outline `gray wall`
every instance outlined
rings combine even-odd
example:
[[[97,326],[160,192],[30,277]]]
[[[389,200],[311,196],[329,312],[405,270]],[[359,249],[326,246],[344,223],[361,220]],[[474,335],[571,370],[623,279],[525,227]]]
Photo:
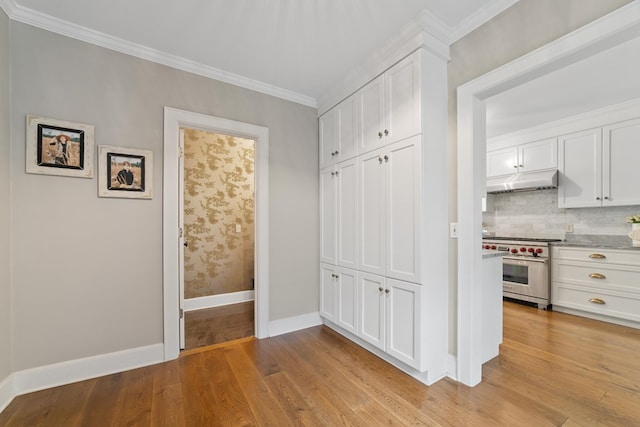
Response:
[[[318,311],[318,278],[317,125],[315,109],[186,73],[18,23],[11,24],[12,118],[11,122],[13,171],[12,226],[14,233],[13,260],[14,371],[94,355],[163,342],[162,314],[162,194],[163,106],[168,106],[269,127],[270,279],[270,320]],[[95,125],[96,143],[154,150],[154,200],[126,200],[97,198],[97,180],[25,174],[25,115],[32,114]]]
[[[451,59],[448,68],[449,104],[449,209],[452,221],[457,221],[457,106],[456,89],[461,85],[544,45],[630,2],[629,0],[521,0],[507,10],[452,45],[450,51]],[[457,303],[457,242],[452,239],[450,249],[450,275],[451,279],[450,300],[450,331],[456,331]],[[456,337],[454,333],[450,337],[450,352],[456,354]]]
[[[10,185],[10,108],[10,86],[9,69],[10,45],[10,23],[5,13],[0,8],[0,383],[11,371],[11,354],[12,350],[10,316],[11,312],[10,287]]]

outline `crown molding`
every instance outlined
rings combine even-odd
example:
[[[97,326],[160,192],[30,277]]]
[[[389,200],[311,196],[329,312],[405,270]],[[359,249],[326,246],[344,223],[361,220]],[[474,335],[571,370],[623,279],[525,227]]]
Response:
[[[454,28],[453,28],[449,34],[449,44],[452,44],[490,20],[519,1],[520,0],[493,0],[493,1],[473,14],[466,18]]]
[[[318,106],[315,98],[285,89],[206,65],[171,54],[127,41],[101,32],[50,16],[16,4],[14,0],[0,0],[0,4],[10,19],[78,40],[173,68],[216,80],[314,108]]]

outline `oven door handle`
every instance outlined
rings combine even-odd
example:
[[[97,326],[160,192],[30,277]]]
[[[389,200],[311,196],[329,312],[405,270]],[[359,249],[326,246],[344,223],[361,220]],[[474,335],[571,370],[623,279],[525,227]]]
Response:
[[[504,255],[503,260],[511,260],[521,262],[533,262],[546,264],[548,263],[548,259],[547,258],[541,259],[542,258],[524,257],[517,257],[505,256]]]

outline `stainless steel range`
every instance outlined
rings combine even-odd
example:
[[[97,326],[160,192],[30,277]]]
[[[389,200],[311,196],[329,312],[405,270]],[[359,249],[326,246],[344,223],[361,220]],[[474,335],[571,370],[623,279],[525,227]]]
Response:
[[[488,237],[483,239],[483,249],[504,252],[508,254],[503,257],[503,297],[534,303],[541,309],[547,309],[550,304],[550,254],[549,243],[560,241],[559,239],[540,239],[497,237]]]

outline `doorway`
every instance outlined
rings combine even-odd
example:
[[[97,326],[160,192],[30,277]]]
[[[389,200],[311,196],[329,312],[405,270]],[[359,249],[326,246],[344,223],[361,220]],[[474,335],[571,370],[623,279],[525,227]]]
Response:
[[[255,235],[254,284],[254,333],[257,338],[265,338],[269,336],[269,240],[268,226],[269,222],[268,186],[269,182],[268,169],[268,129],[264,127],[183,110],[165,107],[164,112],[163,187],[162,193],[163,201],[163,294],[164,360],[171,360],[178,357],[180,349],[180,338],[185,318],[180,316],[184,309],[184,303],[181,297],[180,283],[184,278],[180,268],[181,252],[184,248],[184,235],[181,231],[179,214],[180,186],[180,129],[196,129],[255,140],[254,174],[255,196],[255,218],[254,231]]]
[[[181,160],[179,214],[184,239],[181,260],[181,297],[184,302],[184,335],[181,339],[181,348],[190,349],[224,342],[254,335],[254,302],[255,181],[254,166],[255,140],[201,129],[180,128]]]

